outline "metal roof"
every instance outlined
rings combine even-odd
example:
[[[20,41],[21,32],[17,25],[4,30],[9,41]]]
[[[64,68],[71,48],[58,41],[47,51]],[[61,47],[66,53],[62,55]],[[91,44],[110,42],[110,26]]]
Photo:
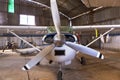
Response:
[[[96,8],[99,7],[103,6],[104,7],[119,6],[120,6],[120,1],[118,0],[108,0],[110,1],[106,0],[57,0],[58,5],[59,9],[59,11],[66,15],[67,16],[71,18],[78,15],[91,10]],[[50,6],[50,0],[20,0],[23,1],[34,1],[40,3],[42,4],[31,3],[35,6],[44,7],[45,7],[49,8]],[[49,9],[44,8],[47,10]]]

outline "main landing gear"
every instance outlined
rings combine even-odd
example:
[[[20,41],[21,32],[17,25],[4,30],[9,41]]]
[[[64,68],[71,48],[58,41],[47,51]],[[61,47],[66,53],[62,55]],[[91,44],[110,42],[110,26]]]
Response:
[[[62,72],[62,66],[60,64],[60,68],[57,74],[57,80],[63,80],[62,77],[63,73]]]
[[[80,63],[83,65],[86,65],[86,58],[82,56],[80,59]]]

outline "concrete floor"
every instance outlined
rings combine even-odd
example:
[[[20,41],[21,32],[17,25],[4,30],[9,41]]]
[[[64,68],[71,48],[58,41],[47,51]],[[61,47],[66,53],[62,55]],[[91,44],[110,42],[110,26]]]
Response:
[[[120,52],[115,52],[111,51],[101,50],[101,52],[105,55],[105,59],[103,60],[98,59],[84,55],[87,58],[87,64],[82,66],[78,60],[79,59],[75,59],[73,60],[71,65],[65,66],[63,68],[63,80],[120,80]],[[32,69],[27,72],[26,71],[22,71],[21,69],[25,63],[29,61],[33,56],[29,56],[25,58],[25,57],[18,55],[20,54],[13,53],[9,51],[5,51],[4,54],[1,50],[0,53],[0,80],[57,80],[56,75],[58,71],[59,68],[58,65],[54,64],[50,65],[47,64],[47,61],[43,60],[42,65],[36,66],[32,68]],[[79,58],[80,56],[84,56],[81,54],[79,55],[77,55],[76,58]],[[26,74],[29,74],[30,79],[28,79],[28,75]]]

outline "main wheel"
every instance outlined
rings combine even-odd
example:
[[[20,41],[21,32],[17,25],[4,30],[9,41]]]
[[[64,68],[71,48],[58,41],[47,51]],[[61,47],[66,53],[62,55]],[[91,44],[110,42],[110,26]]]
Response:
[[[81,57],[80,62],[83,66],[84,65],[86,64],[86,60],[85,57]]]
[[[62,71],[59,71],[57,75],[57,80],[62,80]]]

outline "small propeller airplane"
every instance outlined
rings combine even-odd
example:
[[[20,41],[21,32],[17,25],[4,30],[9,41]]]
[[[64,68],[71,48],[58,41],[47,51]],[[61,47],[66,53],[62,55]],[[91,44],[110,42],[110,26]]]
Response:
[[[30,69],[38,63],[42,61],[45,58],[51,62],[55,62],[59,64],[59,69],[60,67],[58,74],[58,80],[62,80],[62,65],[66,65],[71,64],[72,59],[74,59],[77,51],[81,52],[88,55],[101,59],[104,59],[104,57],[100,52],[86,46],[84,46],[80,44],[78,44],[74,42],[68,41],[65,39],[65,35],[60,32],[60,28],[61,24],[60,22],[60,18],[59,14],[56,0],[50,0],[51,10],[53,20],[55,27],[56,33],[53,38],[53,43],[47,46],[41,51],[23,67],[22,70],[28,70]]]
[[[57,3],[56,0],[50,0],[50,3],[51,7],[46,6],[51,10],[54,25],[55,27],[56,33],[48,34],[43,37],[43,41],[51,44],[46,46],[41,50],[39,49],[20,37],[12,31],[10,30],[7,31],[9,32],[24,42],[34,48],[22,49],[23,50],[17,49],[17,52],[23,53],[23,54],[27,53],[31,53],[35,51],[38,51],[39,53],[25,65],[22,69],[23,70],[28,70],[30,69],[40,62],[45,58],[50,62],[48,63],[50,63],[54,62],[59,64],[59,68],[60,68],[57,75],[58,76],[58,80],[62,80],[62,67],[63,65],[67,65],[71,64],[71,62],[75,57],[78,51],[85,54],[101,59],[104,59],[104,56],[98,51],[89,47],[87,47],[96,41],[101,38],[108,33],[116,28],[120,28],[120,25],[99,25],[83,26],[72,26],[72,28],[73,30],[93,28],[111,28],[111,29],[107,31],[102,35],[97,38],[87,45],[86,46],[79,44],[77,44],[77,40],[75,36],[71,34],[61,33],[60,29],[61,25],[59,13],[61,14],[61,12],[58,11]],[[20,26],[0,26],[0,28],[5,29],[35,29],[44,30],[47,28],[45,27],[40,27]],[[69,18],[69,17],[65,15],[62,12],[62,15]],[[27,1],[31,1],[35,3],[35,1],[29,0]]]

